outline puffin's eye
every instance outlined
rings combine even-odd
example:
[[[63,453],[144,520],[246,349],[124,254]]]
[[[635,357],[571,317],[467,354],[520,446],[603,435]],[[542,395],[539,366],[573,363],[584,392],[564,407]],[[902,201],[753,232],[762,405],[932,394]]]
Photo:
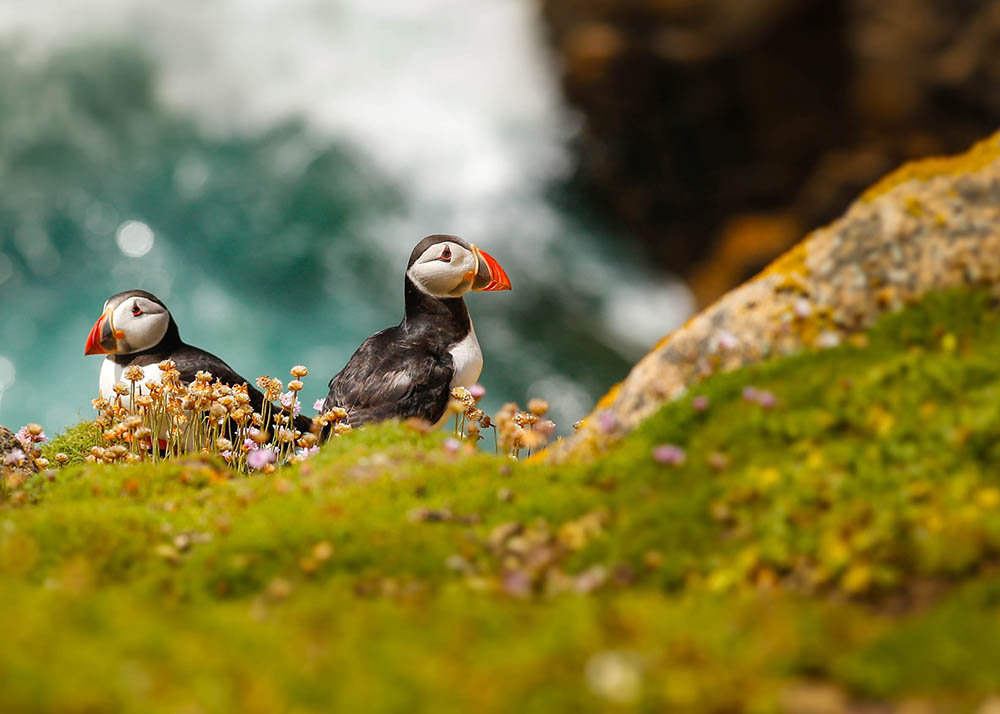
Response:
[[[452,257],[452,253],[450,247],[446,246],[442,252],[440,259],[445,262],[450,262]]]
[[[143,314],[141,309],[137,304],[133,306],[131,311],[133,316],[139,316]]]

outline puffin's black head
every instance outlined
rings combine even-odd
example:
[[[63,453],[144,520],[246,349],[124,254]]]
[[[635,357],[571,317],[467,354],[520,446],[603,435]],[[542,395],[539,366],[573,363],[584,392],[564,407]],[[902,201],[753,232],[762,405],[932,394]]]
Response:
[[[440,298],[451,298],[460,297],[470,290],[483,291],[510,290],[511,286],[507,274],[494,258],[476,246],[457,236],[449,235],[431,235],[420,241],[411,253],[406,274],[416,287],[427,294]]]
[[[168,310],[161,300],[151,293],[140,290],[130,290],[112,296],[105,303],[103,313],[91,330],[85,346],[85,354],[133,354],[154,348],[166,339],[171,338],[179,342],[178,330]]]

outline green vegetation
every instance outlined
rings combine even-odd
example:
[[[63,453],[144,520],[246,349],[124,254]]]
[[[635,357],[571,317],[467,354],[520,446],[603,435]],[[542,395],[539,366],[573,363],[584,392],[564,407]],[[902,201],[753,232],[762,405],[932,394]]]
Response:
[[[670,405],[598,462],[561,466],[513,462],[471,449],[452,454],[444,439],[393,424],[346,434],[309,461],[271,476],[235,476],[217,461],[188,457],[157,465],[72,465],[55,474],[8,480],[0,491],[0,711],[102,712],[521,711],[834,711],[872,701],[930,700],[950,709],[972,709],[1000,689],[1000,438],[1000,311],[988,295],[959,293],[932,297],[887,320],[861,341],[710,379],[690,397]],[[81,459],[93,427],[84,424],[47,446]]]

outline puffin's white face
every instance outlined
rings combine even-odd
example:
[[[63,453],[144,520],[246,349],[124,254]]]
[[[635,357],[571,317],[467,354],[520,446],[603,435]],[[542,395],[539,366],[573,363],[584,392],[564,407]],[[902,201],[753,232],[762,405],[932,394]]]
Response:
[[[477,246],[455,236],[438,235],[425,238],[414,249],[407,275],[416,287],[425,293],[438,298],[458,298],[471,290],[480,291],[511,290],[509,278],[496,260]],[[415,254],[423,245],[427,245],[420,254]]]
[[[471,290],[479,268],[479,258],[475,252],[456,242],[446,241],[430,245],[408,269],[407,274],[415,285],[426,293],[439,298],[452,298],[459,297]]]
[[[140,295],[133,295],[122,298],[116,296],[106,301],[102,316],[94,326],[88,339],[85,354],[128,354],[142,351],[156,346],[166,334],[170,324],[170,314],[163,305]]]

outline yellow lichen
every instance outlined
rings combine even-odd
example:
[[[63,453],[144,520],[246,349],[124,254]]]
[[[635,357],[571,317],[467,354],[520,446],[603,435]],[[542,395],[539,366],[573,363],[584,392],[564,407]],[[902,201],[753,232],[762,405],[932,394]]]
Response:
[[[758,279],[768,277],[772,275],[789,275],[796,274],[804,276],[809,272],[805,264],[807,253],[806,244],[809,238],[808,236],[776,259],[761,272]]]
[[[599,400],[595,407],[595,411],[609,407],[617,397],[622,387],[622,383],[617,383]]]
[[[939,176],[946,176],[979,171],[1000,158],[1000,132],[976,144],[965,153],[946,157],[935,157],[911,162],[884,177],[864,193],[860,200],[869,202],[887,193],[898,186],[910,181],[926,181]]]

